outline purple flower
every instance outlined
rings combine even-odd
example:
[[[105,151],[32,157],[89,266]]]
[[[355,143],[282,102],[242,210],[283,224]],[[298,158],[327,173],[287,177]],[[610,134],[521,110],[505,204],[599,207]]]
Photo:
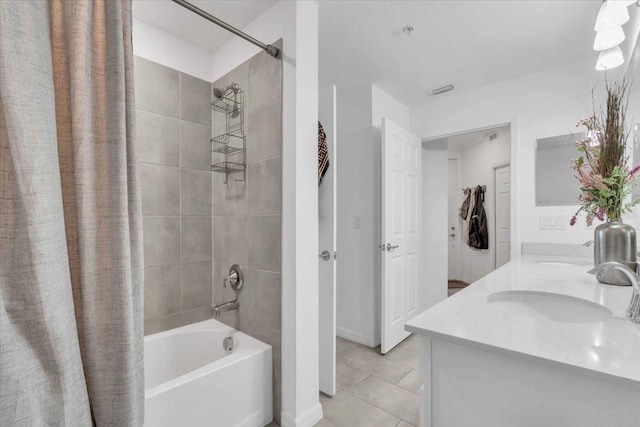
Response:
[[[592,213],[588,213],[590,214],[587,214],[586,219],[587,226],[591,226],[593,222],[593,219],[594,217]]]
[[[606,213],[605,209],[602,207],[600,207],[596,215],[597,217],[600,221],[604,221],[605,217],[605,213]]]
[[[637,174],[640,169],[640,165],[637,165],[633,167],[630,172],[629,175],[630,178],[634,178],[636,174]]]
[[[577,215],[573,215],[570,220],[570,226],[574,226],[576,224],[577,220]]]

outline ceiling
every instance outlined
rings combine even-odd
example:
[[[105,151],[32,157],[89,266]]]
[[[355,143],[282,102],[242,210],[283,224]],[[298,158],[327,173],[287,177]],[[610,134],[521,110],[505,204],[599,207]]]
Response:
[[[212,52],[221,46],[234,35],[227,31],[169,0],[133,0],[133,17],[165,31],[179,38]],[[237,28],[241,29],[251,22],[274,4],[276,0],[226,0],[222,1],[202,0],[188,0],[191,4],[219,18]]]
[[[319,15],[320,83],[343,85],[375,84],[407,105],[414,106],[434,99],[427,91],[449,84],[455,85],[455,93],[476,88],[562,64],[579,60],[595,63],[597,55],[592,49],[594,34],[593,27],[601,2],[597,0],[379,0],[318,0]],[[214,51],[233,36],[226,31],[168,0],[133,0],[133,13],[136,18],[210,51]],[[193,4],[241,29],[274,4],[276,0],[242,0],[228,1],[190,0]],[[415,28],[411,36],[402,32],[404,25],[411,25]]]
[[[436,1],[319,1],[320,55],[320,77],[323,84],[349,84],[374,83],[409,106],[423,103],[429,99],[428,90],[451,84],[455,86],[455,92],[476,88],[592,55],[594,64],[597,56],[592,49],[594,34],[593,28],[601,1],[560,0]],[[404,25],[411,25],[415,28],[411,36],[402,32]]]

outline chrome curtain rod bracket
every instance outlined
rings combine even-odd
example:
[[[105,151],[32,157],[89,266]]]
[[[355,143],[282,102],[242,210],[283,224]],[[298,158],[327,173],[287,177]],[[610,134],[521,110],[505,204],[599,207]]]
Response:
[[[279,58],[280,50],[276,47],[270,44],[265,44],[223,21],[201,9],[184,0],[171,0],[175,3],[206,19],[211,22],[221,27],[242,38],[259,47],[275,58]]]

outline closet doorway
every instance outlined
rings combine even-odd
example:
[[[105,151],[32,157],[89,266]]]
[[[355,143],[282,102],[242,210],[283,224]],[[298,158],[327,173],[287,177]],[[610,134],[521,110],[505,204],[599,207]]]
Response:
[[[448,158],[448,221],[447,225],[448,243],[448,296],[452,295],[509,261],[511,236],[510,216],[511,186],[511,144],[510,125],[505,125],[447,136]],[[474,222],[475,214],[484,219],[479,222]],[[467,197],[467,208],[461,209]]]

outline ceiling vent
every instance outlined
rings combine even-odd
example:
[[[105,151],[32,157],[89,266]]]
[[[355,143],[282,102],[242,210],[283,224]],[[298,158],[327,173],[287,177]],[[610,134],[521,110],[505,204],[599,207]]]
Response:
[[[497,132],[495,132],[489,135],[489,141],[493,141],[493,140],[497,139]]]
[[[454,87],[453,85],[449,85],[434,89],[429,92],[432,95],[438,95],[447,92],[451,91],[455,88]]]

